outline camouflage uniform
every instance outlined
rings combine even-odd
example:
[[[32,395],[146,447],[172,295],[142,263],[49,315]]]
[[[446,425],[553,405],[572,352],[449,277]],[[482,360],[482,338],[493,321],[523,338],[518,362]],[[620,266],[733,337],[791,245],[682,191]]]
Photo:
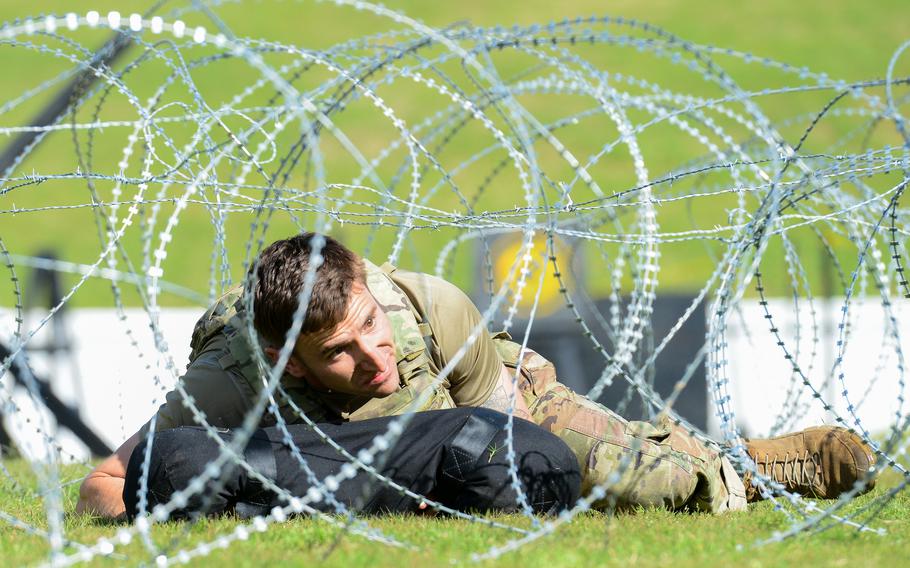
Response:
[[[559,436],[575,453],[583,473],[582,494],[587,494],[595,485],[604,485],[609,490],[606,498],[594,503],[595,508],[606,508],[613,504],[621,507],[638,506],[661,506],[671,509],[689,508],[711,512],[744,509],[746,505],[745,490],[741,480],[726,458],[693,437],[683,428],[673,423],[664,416],[655,422],[627,421],[609,409],[574,392],[557,380],[555,368],[550,362],[535,352],[526,349],[522,357],[519,385],[533,419],[537,424]],[[493,337],[507,367],[515,368],[521,347],[513,342]],[[611,472],[623,472],[619,479],[611,479]]]
[[[534,352],[526,349],[522,359],[519,387],[535,422],[563,439],[575,453],[583,472],[583,494],[596,485],[604,485],[609,493],[594,507],[623,506],[661,506],[673,509],[685,507],[714,512],[745,508],[745,489],[727,460],[666,419],[653,423],[628,421],[558,382],[553,364]],[[397,414],[410,410],[425,410],[456,407],[446,382],[435,379],[446,362],[440,358],[438,342],[446,327],[432,328],[405,291],[390,277],[396,269],[387,264],[380,269],[367,262],[367,285],[391,321],[401,383],[399,391],[383,398],[340,396],[315,390],[304,381],[285,374],[281,383],[291,401],[277,396],[281,416],[290,424],[301,421],[293,406],[300,408],[311,420],[356,420]],[[253,359],[241,299],[242,289],[238,287],[230,291],[199,320],[193,335],[190,371],[195,368],[192,381],[196,400],[213,425],[228,427],[238,425],[265,383]],[[492,337],[497,353],[507,367],[515,368],[521,347],[510,341],[505,333]],[[182,417],[168,418],[161,410],[158,430],[193,423],[186,412]],[[184,409],[178,396],[170,392],[168,400],[171,409]],[[235,390],[223,387],[225,373],[231,377]],[[275,418],[269,413],[263,419],[262,426],[274,425]],[[623,474],[614,480],[610,474],[622,470]],[[198,372],[207,367],[211,373]]]

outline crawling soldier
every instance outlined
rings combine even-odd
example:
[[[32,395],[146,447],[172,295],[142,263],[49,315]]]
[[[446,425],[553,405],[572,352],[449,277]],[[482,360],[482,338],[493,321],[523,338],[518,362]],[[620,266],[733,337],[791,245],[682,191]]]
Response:
[[[311,262],[316,267],[315,281],[302,325],[275,396],[280,416],[289,424],[302,422],[302,414],[315,421],[357,421],[408,412],[476,406],[506,412],[514,400],[514,416],[532,421],[562,439],[572,449],[582,472],[582,494],[599,485],[608,489],[594,507],[641,505],[716,512],[744,509],[748,501],[762,498],[747,473],[742,479],[721,452],[665,417],[653,423],[627,420],[559,383],[553,365],[529,349],[518,362],[520,348],[505,336],[488,334],[476,306],[456,286],[432,276],[369,263],[330,237],[309,233],[271,243],[260,255],[249,292],[239,286],[226,293],[198,322],[193,336],[191,362],[182,380],[185,389],[211,425],[227,428],[239,426],[264,386],[264,372],[254,355],[254,342],[274,364],[291,325]],[[874,454],[858,435],[838,427],[817,427],[773,439],[744,441],[758,471],[795,493],[831,499],[861,482],[871,487]],[[84,480],[78,510],[114,515],[124,508],[118,493],[129,457],[147,429],[148,424]],[[168,394],[154,424],[158,431],[196,423],[177,390]],[[259,337],[248,336],[245,293],[252,294],[253,322]],[[265,414],[261,426],[274,426],[275,415]]]

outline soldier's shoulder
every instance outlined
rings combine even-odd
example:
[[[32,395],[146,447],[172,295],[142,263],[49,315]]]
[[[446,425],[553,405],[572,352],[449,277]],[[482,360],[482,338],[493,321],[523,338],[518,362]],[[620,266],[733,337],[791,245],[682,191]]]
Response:
[[[416,305],[418,311],[429,316],[438,314],[443,315],[450,312],[457,313],[465,308],[465,304],[474,305],[467,295],[457,286],[439,277],[423,273],[397,269],[389,276],[401,288]]]
[[[219,336],[231,320],[239,314],[244,312],[241,299],[243,295],[243,285],[241,284],[228,289],[203,315],[195,324],[190,346],[192,351],[190,359],[194,360],[206,347],[212,340]]]

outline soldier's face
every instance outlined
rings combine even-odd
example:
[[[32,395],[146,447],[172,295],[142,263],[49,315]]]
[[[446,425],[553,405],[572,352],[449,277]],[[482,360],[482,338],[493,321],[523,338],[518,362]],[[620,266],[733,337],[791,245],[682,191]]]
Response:
[[[303,378],[315,387],[336,392],[377,397],[384,397],[399,389],[399,381],[392,330],[389,319],[364,285],[356,282],[353,287],[347,312],[342,322],[332,329],[299,336],[292,358],[286,369],[288,373]]]

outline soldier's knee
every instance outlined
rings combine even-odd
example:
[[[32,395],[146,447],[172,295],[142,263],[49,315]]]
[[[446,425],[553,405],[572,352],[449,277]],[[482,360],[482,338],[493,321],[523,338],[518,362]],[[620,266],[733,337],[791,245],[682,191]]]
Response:
[[[602,442],[593,445],[586,459],[585,484],[587,492],[597,485],[606,490],[606,496],[593,505],[597,508],[652,506],[678,509],[685,506],[699,485],[698,471],[689,460],[671,450],[668,446],[639,439],[631,443],[636,449],[631,449],[622,444]]]

